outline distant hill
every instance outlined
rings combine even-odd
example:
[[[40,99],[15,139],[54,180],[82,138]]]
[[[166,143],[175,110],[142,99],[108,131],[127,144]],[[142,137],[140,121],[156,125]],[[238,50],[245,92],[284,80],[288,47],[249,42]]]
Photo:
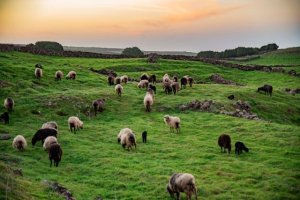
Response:
[[[69,51],[79,51],[96,53],[109,54],[121,54],[123,50],[122,48],[110,48],[92,47],[80,47],[68,46],[64,46],[64,50]],[[156,53],[162,55],[180,55],[191,56],[195,56],[198,54],[193,52],[179,51],[144,51],[145,54],[154,53]]]

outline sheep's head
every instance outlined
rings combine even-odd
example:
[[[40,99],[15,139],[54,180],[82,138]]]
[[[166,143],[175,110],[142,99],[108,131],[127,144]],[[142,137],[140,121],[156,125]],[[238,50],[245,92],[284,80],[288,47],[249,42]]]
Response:
[[[69,80],[69,76],[67,74],[66,79]]]
[[[169,194],[170,194],[171,198],[175,197],[174,196],[174,193],[170,186],[168,185],[170,184],[168,184],[166,189]]]
[[[82,130],[83,128],[83,122],[81,120],[79,123],[79,126]]]
[[[165,115],[164,118],[165,121],[168,122],[170,121],[170,116],[169,115]]]
[[[247,152],[249,152],[249,148],[245,147],[244,151],[245,150]]]

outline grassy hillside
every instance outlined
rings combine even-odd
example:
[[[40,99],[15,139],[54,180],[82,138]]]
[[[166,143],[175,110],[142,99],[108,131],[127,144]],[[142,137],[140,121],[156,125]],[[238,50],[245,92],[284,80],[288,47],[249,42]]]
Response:
[[[300,47],[293,47],[295,48],[279,49],[279,50],[267,53],[257,56],[253,56],[253,59],[250,57],[244,61],[242,61],[242,58],[236,59],[239,60],[238,62],[246,64],[252,64],[271,65],[279,65],[277,64],[284,65],[296,65],[300,66]]]
[[[20,134],[24,135],[30,145],[25,152],[18,152],[11,147],[12,140],[0,141],[0,199],[58,199],[59,197],[43,185],[43,180],[56,181],[70,190],[76,199],[95,199],[98,195],[105,199],[171,199],[166,192],[166,185],[170,176],[176,172],[188,172],[195,176],[200,199],[297,199],[300,194],[300,155],[300,95],[292,96],[282,91],[285,87],[294,88],[299,87],[300,79],[279,73],[247,72],[234,69],[217,67],[199,62],[161,60],[156,64],[147,64],[145,59],[94,59],[49,57],[13,52],[11,53],[0,53],[0,74],[1,86],[0,101],[9,96],[15,99],[16,109],[10,114],[12,122],[8,125],[0,124],[0,132],[9,132],[14,136]],[[107,85],[105,76],[90,72],[90,66],[96,69],[107,68],[114,69],[120,75],[126,74],[130,77],[138,79],[142,72],[154,73],[160,78],[166,73],[180,76],[188,74],[193,76],[197,82],[205,82],[180,91],[178,95],[164,95],[161,85],[157,83],[157,93],[152,113],[145,113],[143,105],[145,90],[137,89],[135,81],[124,85],[124,94],[121,98],[116,96],[114,88]],[[179,111],[178,106],[196,99],[200,100],[211,99],[227,107],[234,103],[226,98],[233,93],[238,99],[248,101],[261,120],[257,121],[198,111]],[[59,127],[58,139],[63,149],[63,158],[58,168],[49,168],[49,159],[39,142],[34,148],[30,144],[32,136],[45,121],[57,120]],[[233,145],[237,141],[243,141],[250,149],[250,153],[245,153],[238,157],[221,153],[217,143],[218,136],[222,133],[227,133],[231,136]],[[120,130],[128,126],[136,133],[138,142],[137,149],[130,152],[123,150],[115,139]],[[181,134],[177,135],[169,132],[162,119],[165,114],[180,116],[182,123]],[[107,98],[104,112],[95,117],[86,115],[92,101],[101,97]],[[223,77],[245,85],[243,86],[225,86],[211,83],[208,77],[214,73],[220,73]],[[67,119],[73,115],[79,116],[84,123],[84,128],[75,135],[68,130]],[[66,74],[71,70],[77,71],[78,76],[75,81],[63,80],[59,82],[54,81],[55,70],[61,70]],[[271,97],[256,93],[257,87],[267,83],[273,84],[275,94]],[[33,77],[35,63],[42,63],[44,67],[44,77],[39,81]],[[24,177],[16,176],[6,171],[21,167]],[[141,143],[141,132],[148,130],[148,144]],[[39,111],[41,115],[36,115],[34,111]],[[2,106],[0,112],[5,112]]]

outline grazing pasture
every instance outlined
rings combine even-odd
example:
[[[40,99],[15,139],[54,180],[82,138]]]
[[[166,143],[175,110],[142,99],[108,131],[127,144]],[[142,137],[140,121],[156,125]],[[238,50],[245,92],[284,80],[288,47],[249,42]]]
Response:
[[[0,123],[0,133],[10,133],[13,137],[9,140],[0,140],[0,199],[65,199],[45,186],[45,180],[58,182],[69,190],[76,199],[94,199],[99,196],[105,199],[141,199],[145,200],[162,199],[171,199],[166,188],[172,173],[190,173],[195,177],[199,199],[298,199],[300,195],[300,94],[289,95],[284,88],[300,88],[300,78],[285,74],[256,71],[241,71],[236,69],[220,67],[194,61],[159,60],[156,64],[148,64],[145,59],[108,59],[72,58],[41,56],[16,52],[0,53],[0,100],[2,104],[0,114],[6,111],[3,105],[4,99],[8,97],[13,98],[15,103],[14,110],[9,113],[9,124]],[[147,89],[137,87],[138,82],[129,81],[126,85],[122,83],[124,89],[121,98],[116,95],[114,86],[108,85],[106,76],[92,72],[89,68],[100,69],[112,69],[120,76],[125,74],[131,79],[138,80],[143,73],[154,74],[160,82],[164,74],[181,78],[186,75],[193,77],[194,85],[181,90],[176,95],[164,93],[161,83],[156,83],[156,92],[151,112],[146,112],[143,101]],[[58,167],[49,168],[49,158],[39,141],[33,148],[30,142],[24,151],[18,151],[12,148],[12,141],[15,136],[23,135],[29,142],[40,127],[47,121],[57,121],[59,128],[57,138],[63,151],[62,159]],[[247,101],[261,120],[251,120],[213,113],[190,110],[180,111],[179,106],[195,100],[213,100],[225,108],[231,108],[233,103],[239,100]],[[218,144],[218,136],[224,133],[230,135],[232,145],[241,140],[249,147],[249,152],[235,156],[234,151],[229,154],[221,153]],[[137,138],[137,146],[130,151],[124,150],[117,140],[118,132],[124,128],[131,128]],[[180,116],[180,134],[171,133],[164,121],[164,115]],[[84,128],[74,134],[69,131],[68,118],[76,115],[84,124]],[[234,81],[240,86],[213,84],[208,77],[217,72],[226,79]],[[76,80],[69,81],[64,77],[59,81],[55,81],[54,74],[59,70],[66,74],[70,71],[76,71]],[[95,117],[92,104],[94,99],[105,98],[105,109]],[[265,84],[273,85],[272,97],[256,92],[257,88]],[[38,62],[43,65],[43,77],[39,80],[34,77],[35,66]],[[147,131],[147,143],[142,143],[142,131]],[[233,94],[235,98],[231,101],[227,97]],[[16,171],[21,170],[23,176],[17,175]],[[299,73],[300,67],[293,67]]]

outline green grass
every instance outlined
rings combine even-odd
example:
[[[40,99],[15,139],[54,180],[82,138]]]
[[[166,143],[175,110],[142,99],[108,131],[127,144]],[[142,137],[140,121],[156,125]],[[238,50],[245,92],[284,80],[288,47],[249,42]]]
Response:
[[[0,80],[5,81],[6,87],[1,88],[0,99],[4,100],[8,96],[14,98],[16,105],[15,109],[11,114],[11,123],[7,125],[0,124],[0,132],[9,132],[14,136],[20,134],[24,135],[29,144],[33,135],[45,121],[56,120],[60,126],[58,139],[63,149],[63,158],[58,168],[50,168],[47,153],[43,151],[40,143],[33,148],[30,144],[25,152],[18,152],[11,148],[12,140],[0,141],[0,199],[26,199],[58,199],[59,197],[42,184],[43,180],[56,181],[69,189],[77,199],[93,199],[99,195],[104,199],[170,199],[165,188],[169,178],[175,172],[188,172],[195,176],[200,199],[297,199],[300,194],[300,126],[300,97],[288,95],[283,91],[285,87],[294,88],[299,87],[300,79],[279,73],[248,72],[205,64],[200,62],[165,60],[161,60],[156,64],[147,64],[145,59],[93,59],[52,57],[13,52],[11,53],[0,53]],[[152,113],[145,113],[142,101],[146,91],[136,87],[137,83],[131,82],[124,86],[124,95],[120,98],[115,95],[114,88],[107,85],[105,76],[94,73],[88,69],[92,67],[96,69],[112,68],[120,75],[126,74],[136,79],[144,72],[154,73],[160,78],[166,73],[182,76],[188,74],[193,76],[197,82],[206,82],[184,90],[177,95],[164,95],[161,85],[157,83],[157,93]],[[225,106],[231,106],[233,102],[226,99],[229,94],[235,94],[238,99],[247,101],[262,120],[254,121],[217,114],[192,111],[179,112],[178,105],[195,100],[211,99]],[[243,141],[250,149],[250,153],[245,153],[238,157],[221,153],[217,143],[217,138],[223,132],[231,135],[233,146],[236,141]],[[120,129],[130,127],[137,135],[138,145],[136,150],[127,153],[117,142],[116,138]],[[165,114],[180,116],[182,122],[181,135],[171,134],[162,121]],[[101,97],[107,98],[104,112],[91,118],[85,115],[92,101]],[[84,121],[84,128],[75,135],[69,132],[67,122],[68,116],[77,115]],[[210,83],[209,76],[214,73],[219,73],[226,78],[245,85],[243,86],[229,86]],[[78,76],[76,81],[63,80],[59,82],[54,81],[55,70],[62,70],[65,75],[71,70],[77,71]],[[267,83],[272,84],[274,88],[274,96],[270,97],[256,93],[257,87]],[[42,63],[44,67],[44,77],[39,82],[33,77],[35,63]],[[9,169],[22,168],[24,177],[19,177],[5,171]],[[141,132],[148,130],[148,144],[141,143]],[[56,112],[65,112],[67,116],[59,116]],[[8,187],[5,183],[10,181],[14,187]],[[41,115],[32,114],[32,111],[40,111]],[[2,106],[0,112],[5,111]]]
[[[276,51],[269,52],[261,55],[260,54],[258,59],[257,56],[253,56],[253,59],[252,59],[245,61],[236,61],[242,64],[249,64],[268,65],[289,65],[293,66],[297,65],[299,68],[300,64],[300,47],[293,47],[295,48],[280,49]]]

